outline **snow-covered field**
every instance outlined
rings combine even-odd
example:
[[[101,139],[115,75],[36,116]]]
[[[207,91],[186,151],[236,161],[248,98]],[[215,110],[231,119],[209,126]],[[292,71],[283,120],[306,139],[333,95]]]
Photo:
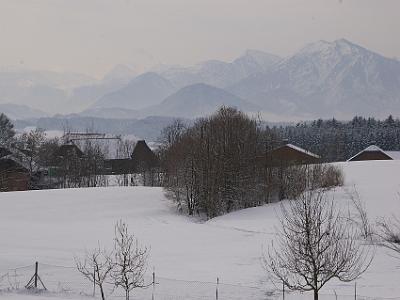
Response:
[[[140,187],[104,188],[59,190],[5,193],[0,193],[0,288],[11,283],[22,287],[33,273],[33,262],[39,261],[39,271],[45,285],[73,292],[53,293],[42,295],[27,295],[23,293],[0,293],[1,299],[48,300],[61,299],[86,299],[88,296],[78,295],[82,290],[90,294],[91,288],[73,268],[75,256],[81,255],[84,250],[96,247],[99,241],[105,247],[112,248],[114,225],[119,219],[125,220],[141,242],[151,248],[149,276],[154,266],[158,281],[156,299],[215,299],[216,277],[220,279],[220,299],[255,299],[280,299],[279,287],[275,287],[268,281],[260,262],[261,253],[274,237],[279,203],[239,211],[205,222],[178,214],[174,205],[165,199],[162,189]],[[356,188],[373,220],[393,214],[400,216],[400,161],[348,162],[341,164],[345,173],[346,187],[335,192],[335,201],[347,205],[345,189]],[[385,249],[378,249],[373,263],[368,271],[357,282],[358,299],[400,299],[400,260],[391,257]],[[353,299],[354,285],[333,282],[322,289],[322,299],[335,299],[334,293],[339,294],[338,299]],[[310,294],[296,295],[285,299],[311,299]],[[149,291],[139,299],[152,299]]]

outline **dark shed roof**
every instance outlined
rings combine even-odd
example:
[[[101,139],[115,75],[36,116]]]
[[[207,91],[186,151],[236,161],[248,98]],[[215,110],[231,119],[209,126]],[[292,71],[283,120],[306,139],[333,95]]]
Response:
[[[133,151],[131,156],[134,162],[137,169],[141,169],[142,168],[147,169],[159,167],[160,163],[158,158],[154,153],[148,146],[144,140],[139,140],[136,145]]]
[[[0,161],[0,172],[3,171],[8,171],[24,173],[29,173],[29,171],[24,167],[18,163],[14,160],[10,158],[1,158]]]

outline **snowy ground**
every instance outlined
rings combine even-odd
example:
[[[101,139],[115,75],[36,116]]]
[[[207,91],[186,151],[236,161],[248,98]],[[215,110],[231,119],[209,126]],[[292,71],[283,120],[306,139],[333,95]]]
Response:
[[[215,299],[215,278],[220,277],[220,300],[245,299],[279,299],[278,291],[267,279],[260,262],[261,251],[274,237],[279,203],[235,212],[204,223],[178,214],[173,205],[164,197],[162,189],[138,187],[108,188],[79,189],[6,193],[0,193],[0,288],[10,284],[22,287],[33,273],[33,263],[39,260],[43,282],[53,289],[71,291],[58,294],[32,295],[17,293],[0,293],[0,299],[46,300],[63,299],[88,299],[87,295],[76,295],[83,290],[90,295],[91,287],[73,270],[74,257],[100,243],[111,249],[114,225],[119,219],[126,221],[142,243],[151,247],[150,273],[154,265],[159,284],[156,288],[157,299]],[[398,175],[400,171],[400,161],[356,162],[342,164],[346,178],[346,189],[356,188],[373,219],[394,214],[400,215],[400,183]],[[400,299],[400,261],[388,255],[387,250],[379,249],[371,268],[357,281],[358,299]],[[337,299],[353,299],[354,285],[335,282],[322,289],[323,299],[335,299],[334,293],[341,295]],[[339,189],[334,198],[343,205],[347,205],[345,190]],[[310,299],[310,295],[288,295],[286,299]],[[151,290],[139,299],[151,299]],[[116,292],[113,297],[118,298]]]

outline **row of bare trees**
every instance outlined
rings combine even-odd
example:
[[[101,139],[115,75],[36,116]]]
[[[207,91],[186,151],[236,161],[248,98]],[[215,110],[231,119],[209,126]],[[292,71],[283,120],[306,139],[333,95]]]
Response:
[[[274,164],[268,155],[269,151],[282,144],[267,127],[262,129],[258,121],[233,108],[223,107],[212,116],[197,120],[192,126],[188,127],[178,120],[170,126],[164,129],[160,153],[163,164],[164,178],[163,184],[171,198],[178,203],[179,208],[186,209],[189,215],[204,213],[208,219],[238,209],[256,206],[278,199],[286,198],[297,194],[302,190],[299,186],[299,179],[314,176],[315,184],[330,185],[332,182],[323,182],[323,178],[327,178],[324,173],[332,172],[332,167],[320,166],[304,166],[287,163]],[[340,175],[340,170],[333,170],[333,173]],[[342,181],[339,177],[337,185]]]
[[[125,299],[129,300],[131,292],[136,289],[148,287],[151,283],[145,283],[145,276],[147,269],[147,263],[149,252],[148,248],[140,245],[136,237],[128,231],[128,225],[120,220],[115,226],[114,248],[112,252],[105,249],[101,249],[100,245],[95,249],[91,251],[87,251],[83,258],[75,258],[77,269],[83,276],[98,287],[100,291],[101,299],[106,300],[105,284],[110,284],[116,288],[122,288],[125,293]]]

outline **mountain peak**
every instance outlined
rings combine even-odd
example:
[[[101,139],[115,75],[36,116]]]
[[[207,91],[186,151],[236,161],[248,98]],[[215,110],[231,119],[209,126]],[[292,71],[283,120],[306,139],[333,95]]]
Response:
[[[351,42],[343,38],[330,42],[324,40],[320,40],[314,43],[310,43],[300,50],[299,54],[304,54],[327,53],[335,53],[343,55],[349,55],[353,54],[358,53],[363,50],[368,51],[362,47]]]
[[[362,50],[367,51],[367,50],[362,47],[351,42],[343,38],[341,39],[336,40],[331,44],[334,44],[334,47],[343,54],[349,54],[362,51]]]

